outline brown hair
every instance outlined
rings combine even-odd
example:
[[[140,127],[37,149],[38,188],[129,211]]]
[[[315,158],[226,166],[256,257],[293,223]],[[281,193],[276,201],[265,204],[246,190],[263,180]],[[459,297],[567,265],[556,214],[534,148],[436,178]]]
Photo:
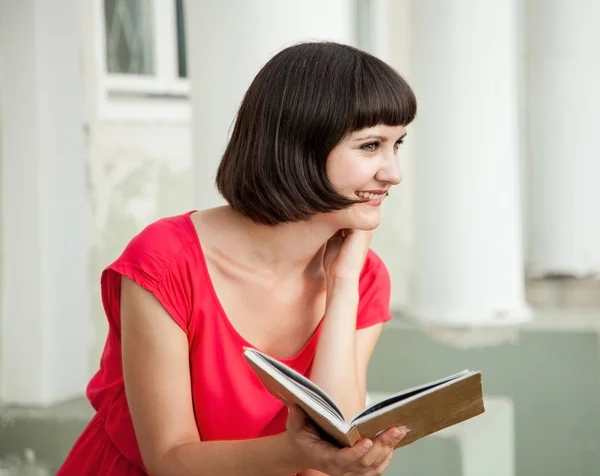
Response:
[[[258,73],[246,93],[238,112],[232,134],[217,171],[216,184],[219,191],[232,208],[258,223],[269,225],[305,220],[316,213],[325,213],[351,206],[355,201],[338,194],[333,188],[326,175],[326,160],[330,153],[350,132],[381,124],[393,126],[410,124],[416,115],[416,98],[411,88],[393,68],[374,56],[347,45],[328,42],[311,42],[294,45],[281,51],[268,61]]]

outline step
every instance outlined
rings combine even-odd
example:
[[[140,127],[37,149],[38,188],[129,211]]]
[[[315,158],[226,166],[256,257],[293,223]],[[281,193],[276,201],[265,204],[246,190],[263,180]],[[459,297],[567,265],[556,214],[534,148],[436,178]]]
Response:
[[[14,456],[10,456],[0,459],[0,476],[50,476],[51,472],[47,467],[36,462],[35,453],[31,450],[26,450],[23,455],[23,457]]]

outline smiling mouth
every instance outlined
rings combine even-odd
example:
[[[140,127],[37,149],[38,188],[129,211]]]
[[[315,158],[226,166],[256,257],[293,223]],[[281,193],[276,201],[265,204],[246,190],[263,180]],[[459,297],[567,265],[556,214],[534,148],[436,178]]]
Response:
[[[356,191],[355,194],[361,199],[365,201],[368,201],[382,199],[388,195],[388,192],[364,192]]]

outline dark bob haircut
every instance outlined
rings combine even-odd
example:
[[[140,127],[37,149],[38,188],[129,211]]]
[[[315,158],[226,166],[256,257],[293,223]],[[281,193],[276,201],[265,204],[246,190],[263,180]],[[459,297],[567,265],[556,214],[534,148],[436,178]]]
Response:
[[[232,208],[257,223],[268,225],[305,220],[317,213],[325,213],[345,208],[357,202],[336,193],[326,175],[326,161],[330,153],[348,134],[361,129],[382,124],[390,126],[405,126],[412,122],[416,114],[416,98],[411,88],[393,68],[374,56],[347,45],[328,42],[310,42],[295,45],[282,50],[266,63],[256,76],[246,93],[239,109],[231,136],[217,171],[216,184],[219,191]]]

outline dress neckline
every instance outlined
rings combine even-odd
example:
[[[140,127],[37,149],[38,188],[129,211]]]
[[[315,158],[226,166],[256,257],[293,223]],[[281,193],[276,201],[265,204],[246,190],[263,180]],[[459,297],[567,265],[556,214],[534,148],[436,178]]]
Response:
[[[312,348],[313,344],[317,339],[321,329],[323,321],[322,319],[304,345],[294,356],[288,357],[281,357],[272,355],[258,348],[243,337],[231,322],[225,311],[219,298],[210,275],[206,259],[199,235],[191,216],[199,210],[191,210],[183,215],[190,232],[194,238],[194,243],[197,249],[200,259],[201,269],[207,289],[220,317],[234,338],[244,347],[255,349],[268,355],[284,363],[289,364],[301,359],[308,350]]]

